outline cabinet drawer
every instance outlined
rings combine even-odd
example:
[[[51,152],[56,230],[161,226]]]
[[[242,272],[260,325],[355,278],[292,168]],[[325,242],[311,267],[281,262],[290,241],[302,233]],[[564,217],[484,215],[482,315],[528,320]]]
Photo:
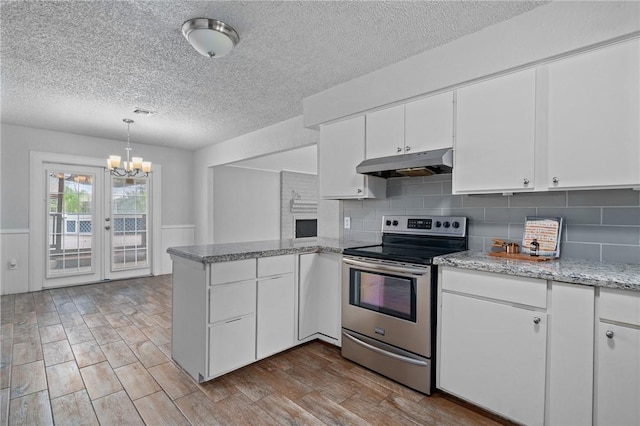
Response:
[[[601,319],[616,321],[634,325],[640,326],[640,292],[629,291],[605,288],[601,288],[599,299],[599,311]]]
[[[546,308],[547,285],[545,280],[492,273],[451,268],[444,268],[442,274],[442,289],[499,300],[542,308]]]
[[[239,282],[228,284],[222,284],[211,287],[209,291],[209,322],[213,323],[234,318],[248,314],[255,313],[256,305],[256,280]]]
[[[244,259],[242,260],[216,263],[211,263],[211,285],[246,280],[256,277],[256,267],[255,265],[256,259]]]
[[[294,255],[285,255],[283,256],[278,256],[258,258],[258,277],[263,277],[282,274],[293,273],[294,269]]]
[[[209,328],[209,361],[208,365],[210,377],[217,376],[232,370],[243,366],[255,360],[255,315],[245,316],[228,322],[215,325]]]

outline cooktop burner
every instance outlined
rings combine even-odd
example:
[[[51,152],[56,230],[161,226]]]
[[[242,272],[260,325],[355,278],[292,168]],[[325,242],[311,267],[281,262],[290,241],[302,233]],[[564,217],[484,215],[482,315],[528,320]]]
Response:
[[[345,249],[343,253],[347,255],[410,263],[431,265],[433,257],[456,252],[468,250],[468,238],[466,233],[467,219],[463,217],[441,216],[383,216],[382,221],[382,244],[349,249]]]

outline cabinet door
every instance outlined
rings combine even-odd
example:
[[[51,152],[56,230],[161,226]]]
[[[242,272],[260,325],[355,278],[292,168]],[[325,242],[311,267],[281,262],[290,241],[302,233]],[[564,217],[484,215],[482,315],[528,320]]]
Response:
[[[330,338],[332,343],[340,342],[341,314],[341,256],[333,254],[321,253],[300,255],[299,306],[299,332],[298,339],[302,340],[314,334],[319,333]]]
[[[462,398],[524,424],[542,424],[544,420],[547,321],[545,313],[531,311],[506,305],[448,293],[442,293],[441,329],[440,366],[440,387]],[[538,323],[533,322],[539,317]]]
[[[299,256],[299,294],[298,321],[298,339],[302,340],[311,336],[318,332],[319,326],[318,322],[319,318],[318,282],[316,275],[319,253],[313,253],[311,254],[303,254]]]
[[[255,314],[226,321],[209,327],[209,377],[215,377],[250,363],[255,360],[255,338],[256,334],[255,319]]]
[[[257,358],[260,359],[294,346],[295,320],[295,313],[294,278],[292,274],[258,281],[257,343]]]
[[[453,115],[454,111],[453,98],[453,92],[448,92],[411,102],[405,105],[405,152],[418,152],[437,149],[450,148],[453,146]]]
[[[366,159],[390,156],[405,153],[405,108],[403,104],[395,107],[389,108],[371,113],[366,115]]]
[[[340,255],[320,253],[317,260],[318,298],[319,311],[318,322],[318,332],[326,336],[337,340],[339,345],[341,333],[341,317],[342,259]]]
[[[455,193],[484,192],[521,191],[532,190],[534,186],[535,99],[536,75],[534,70],[526,70],[462,88],[457,93],[457,129],[454,156],[453,181]]]
[[[209,291],[209,322],[214,323],[246,315],[255,313],[256,307],[256,279],[248,281],[225,284],[219,284],[211,287]]]
[[[640,178],[640,41],[634,40],[555,62],[549,66],[549,115],[548,184],[549,188],[607,187],[639,185]]]
[[[598,358],[596,398],[596,424],[603,425],[640,425],[640,329],[621,326],[600,322],[598,330]]]
[[[365,176],[356,173],[356,166],[365,159],[365,117],[361,116],[321,127],[320,142],[318,153],[319,157],[319,183],[320,195],[325,198],[351,198],[364,196]]]

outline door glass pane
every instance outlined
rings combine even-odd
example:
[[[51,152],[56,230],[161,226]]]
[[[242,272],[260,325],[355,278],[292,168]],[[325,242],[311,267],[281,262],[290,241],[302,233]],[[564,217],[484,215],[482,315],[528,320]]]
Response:
[[[48,202],[47,231],[49,247],[48,251],[47,276],[58,276],[66,274],[89,273],[93,272],[93,249],[92,245],[93,237],[92,228],[94,204],[93,200],[94,188],[94,174],[61,172],[54,171],[48,173]]]
[[[112,271],[148,267],[148,263],[146,254],[148,242],[147,234],[148,220],[148,178],[144,177],[137,178],[113,177],[112,182],[112,242],[111,246]]]

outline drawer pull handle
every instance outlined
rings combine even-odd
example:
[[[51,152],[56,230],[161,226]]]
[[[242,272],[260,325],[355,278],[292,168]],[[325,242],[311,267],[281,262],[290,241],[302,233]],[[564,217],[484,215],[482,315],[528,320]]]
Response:
[[[243,318],[237,318],[235,319],[230,320],[224,322],[226,323],[226,324],[238,321],[242,319]]]
[[[537,317],[534,317],[533,320],[534,324],[539,324],[541,322],[541,318]]]
[[[607,330],[605,333],[606,337],[610,339],[612,339],[614,336],[614,332],[611,330]]]

